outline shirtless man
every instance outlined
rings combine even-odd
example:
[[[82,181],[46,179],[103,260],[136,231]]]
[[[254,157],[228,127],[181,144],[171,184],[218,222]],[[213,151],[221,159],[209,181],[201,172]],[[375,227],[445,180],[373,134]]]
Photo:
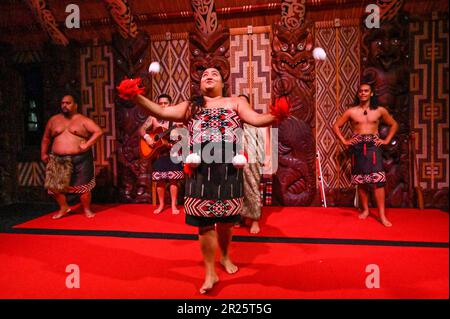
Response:
[[[365,219],[369,216],[368,197],[369,186],[375,186],[374,193],[382,224],[387,227],[391,227],[392,223],[386,218],[385,211],[385,187],[386,177],[383,169],[382,156],[380,146],[389,144],[398,129],[398,124],[389,113],[386,108],[370,103],[374,93],[369,84],[363,83],[359,87],[358,96],[359,104],[346,110],[342,116],[338,118],[333,127],[335,133],[343,144],[350,147],[352,154],[352,184],[358,185],[358,193],[361,203],[362,211],[359,215],[359,219]],[[349,139],[344,138],[340,129],[348,120],[352,124],[353,136]],[[378,128],[381,120],[391,127],[385,139],[381,139],[378,134]]]
[[[70,182],[63,190],[52,188],[48,188],[48,192],[53,195],[60,207],[59,211],[52,218],[57,219],[70,212],[70,208],[66,200],[66,193],[71,193],[80,194],[80,199],[86,217],[90,218],[95,216],[90,207],[91,197],[91,191],[95,185],[95,179],[92,149],[93,144],[100,138],[103,133],[100,127],[93,121],[77,112],[77,104],[72,95],[65,95],[61,101],[61,113],[51,117],[46,126],[41,144],[41,158],[43,162],[47,164],[46,179],[46,186],[48,179],[54,185],[61,182],[55,181],[51,179],[58,179],[60,175],[64,175],[63,171],[69,166]]]

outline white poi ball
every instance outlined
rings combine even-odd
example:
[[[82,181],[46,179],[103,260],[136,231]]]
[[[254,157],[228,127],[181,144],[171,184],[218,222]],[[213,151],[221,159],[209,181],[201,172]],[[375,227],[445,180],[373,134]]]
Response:
[[[159,63],[155,61],[150,64],[149,69],[148,69],[150,73],[159,73],[161,68],[160,64]]]
[[[195,153],[190,153],[186,158],[185,163],[191,167],[195,168],[199,166],[201,162],[201,159],[199,155]]]
[[[233,157],[232,162],[233,166],[237,168],[242,168],[247,164],[247,160],[245,156],[241,154],[240,154]]]
[[[319,47],[317,47],[313,49],[313,56],[315,60],[325,60],[326,58],[326,53],[323,48]]]

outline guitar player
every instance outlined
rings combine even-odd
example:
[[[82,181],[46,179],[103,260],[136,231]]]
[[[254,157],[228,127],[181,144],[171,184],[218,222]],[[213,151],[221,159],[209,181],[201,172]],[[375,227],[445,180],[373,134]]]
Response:
[[[170,157],[170,149],[173,144],[167,143],[167,146],[160,146],[162,141],[156,142],[149,133],[162,130],[168,130],[171,123],[163,120],[158,120],[150,115],[140,129],[140,135],[151,148],[155,148],[157,152],[150,160],[153,160],[152,167],[152,180],[156,182],[156,190],[159,201],[159,207],[153,211],[156,215],[162,212],[165,206],[165,191],[166,185],[168,182],[170,192],[172,212],[174,214],[179,214],[177,207],[178,185],[178,181],[184,178],[182,163],[173,163]],[[173,99],[167,94],[160,94],[157,100],[159,105],[163,107],[170,107]],[[166,141],[170,139],[169,133]]]

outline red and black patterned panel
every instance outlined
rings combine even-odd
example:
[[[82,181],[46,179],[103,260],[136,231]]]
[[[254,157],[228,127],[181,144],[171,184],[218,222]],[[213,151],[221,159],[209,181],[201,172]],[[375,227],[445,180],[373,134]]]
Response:
[[[223,141],[233,143],[237,143],[239,140],[236,129],[242,129],[242,125],[239,117],[235,111],[223,108],[212,108],[210,109],[204,109],[196,115],[191,120],[188,124],[188,129],[191,137],[190,145],[211,141],[212,142],[221,142]]]

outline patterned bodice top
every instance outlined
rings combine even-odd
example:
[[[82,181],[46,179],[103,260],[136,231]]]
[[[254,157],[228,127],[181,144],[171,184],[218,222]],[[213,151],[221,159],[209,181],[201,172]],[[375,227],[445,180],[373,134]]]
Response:
[[[238,115],[234,110],[225,108],[204,108],[195,114],[188,123],[188,127],[190,138],[190,145],[207,142],[225,142],[236,143],[239,138],[238,129],[242,129],[242,124]]]

